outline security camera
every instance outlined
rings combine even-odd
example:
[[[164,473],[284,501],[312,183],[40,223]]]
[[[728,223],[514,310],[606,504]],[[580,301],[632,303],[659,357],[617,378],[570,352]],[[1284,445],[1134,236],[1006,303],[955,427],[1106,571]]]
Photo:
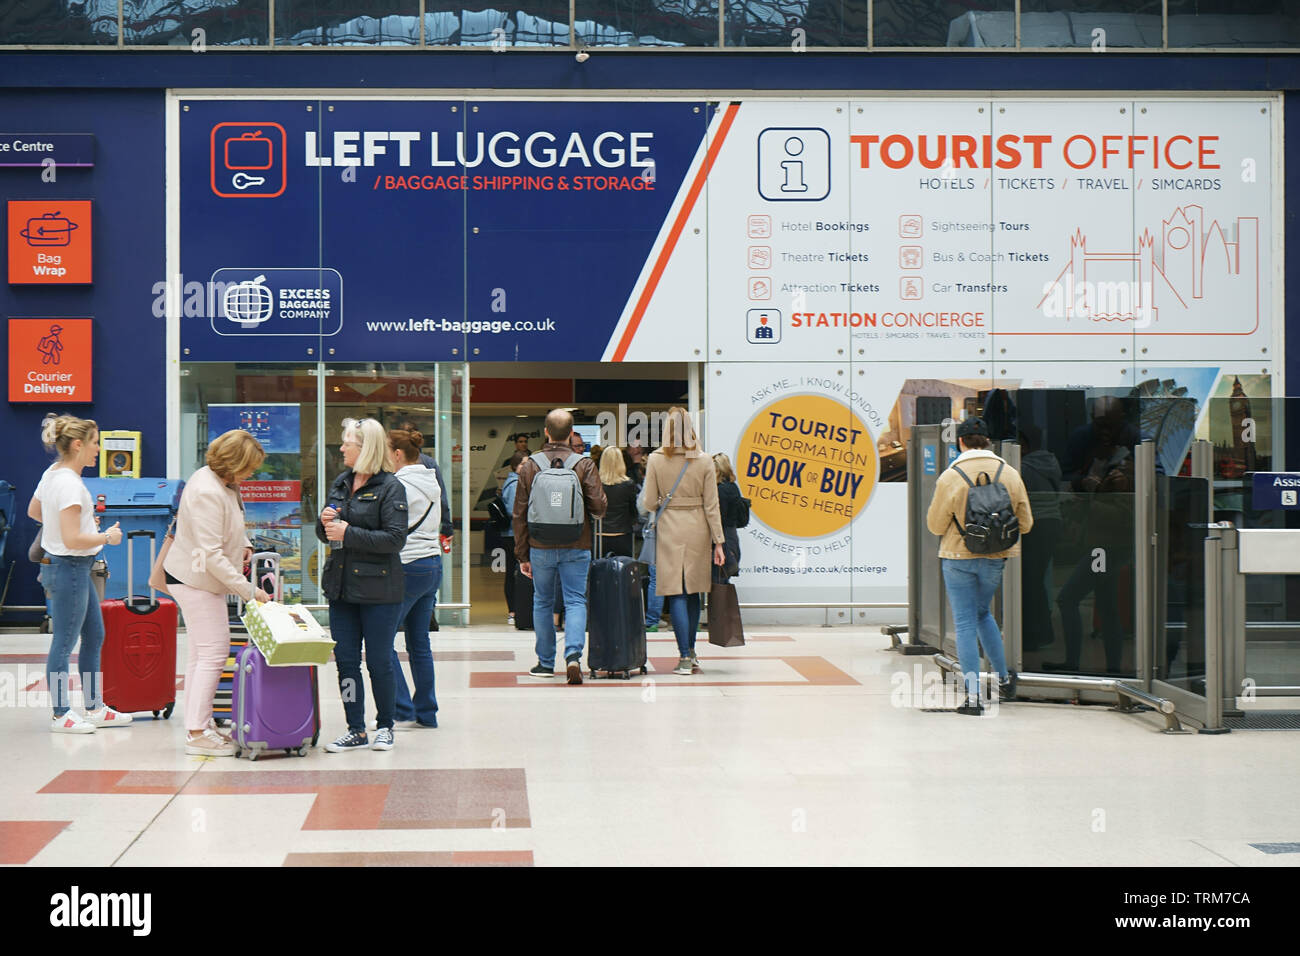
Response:
[[[585,63],[589,58],[589,54],[584,50],[580,50],[575,56],[576,62],[581,63]]]

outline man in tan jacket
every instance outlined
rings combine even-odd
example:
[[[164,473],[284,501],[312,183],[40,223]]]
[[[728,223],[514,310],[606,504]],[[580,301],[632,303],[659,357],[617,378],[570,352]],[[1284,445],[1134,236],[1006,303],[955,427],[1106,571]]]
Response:
[[[1031,531],[1033,520],[1027,493],[1019,473],[989,449],[988,427],[982,418],[973,417],[957,425],[957,439],[962,453],[940,477],[926,518],[930,532],[941,536],[939,553],[945,588],[952,606],[958,654],[966,691],[966,701],[956,709],[958,713],[979,716],[982,712],[979,693],[979,651],[981,647],[999,676],[999,700],[1014,699],[1016,674],[1008,670],[1001,633],[990,608],[1001,582],[1006,558],[1020,555],[1019,540],[1008,549],[988,554],[972,553],[962,533],[967,520],[967,504],[971,485],[980,482],[982,474],[1006,488],[1022,535]]]

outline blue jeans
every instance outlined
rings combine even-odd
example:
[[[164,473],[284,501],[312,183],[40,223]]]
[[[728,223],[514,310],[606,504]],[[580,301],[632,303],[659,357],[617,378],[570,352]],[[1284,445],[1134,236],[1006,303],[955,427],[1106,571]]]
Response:
[[[701,595],[697,593],[666,596],[665,600],[667,604],[677,642],[680,658],[693,655],[701,610]]]
[[[349,731],[364,733],[366,728],[365,713],[365,691],[360,669],[362,645],[364,641],[368,669],[377,712],[377,723],[380,728],[392,728],[395,697],[393,664],[395,635],[401,604],[360,604],[343,601],[331,601],[329,607],[330,634],[336,643],[334,651],[341,694]]]
[[[69,666],[71,652],[80,637],[79,669],[86,711],[98,710],[102,702],[101,650],[105,632],[99,599],[91,579],[91,569],[96,556],[64,556],[49,554],[50,565],[43,569],[42,582],[48,594],[52,627],[52,639],[46,666],[46,675],[55,717],[62,717],[70,709]]]
[[[534,586],[534,629],[536,633],[536,651],[539,662],[545,667],[554,668],[556,639],[553,610],[557,586],[562,590],[565,613],[565,660],[581,655],[584,649],[587,616],[586,585],[592,553],[585,549],[547,549],[532,547],[529,553]]]
[[[646,619],[645,623],[647,628],[658,625],[664,606],[664,598],[656,594],[656,564],[649,564],[648,589],[646,609]]]
[[[423,724],[436,727],[438,707],[435,694],[435,669],[429,641],[429,627],[442,575],[441,554],[404,564],[405,584],[404,598],[399,613],[399,622],[404,632],[410,667],[415,685],[414,702],[409,690],[395,648],[392,655],[395,689],[395,718],[402,721],[417,720]]]
[[[991,612],[991,603],[1001,583],[1005,560],[999,558],[941,559],[944,583],[953,612],[959,661],[964,678],[967,698],[979,698],[980,647],[999,677],[1005,679],[1008,675],[1002,638],[998,625]]]

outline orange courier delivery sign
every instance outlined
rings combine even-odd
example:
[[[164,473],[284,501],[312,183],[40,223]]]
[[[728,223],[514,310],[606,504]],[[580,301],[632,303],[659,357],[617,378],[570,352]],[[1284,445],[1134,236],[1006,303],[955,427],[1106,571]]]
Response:
[[[87,403],[92,401],[92,320],[88,318],[10,318],[9,323],[9,402]]]
[[[90,200],[10,200],[8,204],[8,249],[9,283],[14,284],[88,284],[92,282],[92,204]]]

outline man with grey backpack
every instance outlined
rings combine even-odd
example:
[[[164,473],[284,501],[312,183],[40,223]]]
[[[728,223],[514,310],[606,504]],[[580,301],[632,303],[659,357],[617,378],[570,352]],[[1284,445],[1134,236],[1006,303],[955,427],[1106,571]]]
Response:
[[[960,423],[955,430],[961,454],[939,478],[926,520],[930,532],[941,537],[939,552],[945,588],[952,607],[959,661],[965,685],[965,702],[956,709],[959,714],[981,716],[983,709],[980,700],[980,648],[999,677],[998,698],[1004,701],[1015,697],[1016,672],[1008,670],[1001,633],[990,606],[1000,586],[1006,558],[1020,555],[1019,534],[1028,533],[1034,524],[1027,493],[1019,473],[991,450],[988,429],[983,419],[975,416]]]
[[[569,442],[574,422],[571,413],[559,408],[548,413],[544,424],[545,445],[521,464],[512,517],[515,550],[520,572],[533,579],[533,613],[538,664],[528,673],[538,679],[554,678],[556,635],[552,614],[558,580],[566,616],[565,631],[566,676],[569,684],[582,684],[581,659],[585,643],[587,611],[586,585],[591,561],[592,520],[604,516],[607,504],[596,463],[573,452]]]

